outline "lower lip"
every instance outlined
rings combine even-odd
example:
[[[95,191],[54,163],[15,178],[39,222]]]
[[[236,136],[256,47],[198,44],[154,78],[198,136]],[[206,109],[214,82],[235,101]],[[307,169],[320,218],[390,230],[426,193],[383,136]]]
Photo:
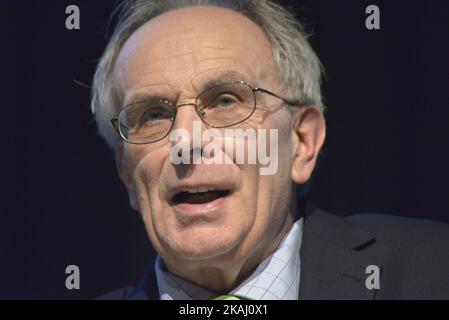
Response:
[[[210,202],[201,204],[195,204],[181,203],[174,206],[175,211],[179,212],[180,214],[194,216],[207,215],[211,215],[217,212],[224,207],[226,201],[230,195],[219,198]]]

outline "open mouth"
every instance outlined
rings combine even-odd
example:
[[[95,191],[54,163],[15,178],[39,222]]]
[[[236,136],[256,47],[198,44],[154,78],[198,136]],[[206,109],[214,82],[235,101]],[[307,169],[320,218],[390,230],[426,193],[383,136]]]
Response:
[[[199,188],[197,189],[189,189],[179,192],[172,197],[172,202],[174,205],[183,204],[205,204],[227,196],[230,194],[230,190],[219,190],[204,188]]]

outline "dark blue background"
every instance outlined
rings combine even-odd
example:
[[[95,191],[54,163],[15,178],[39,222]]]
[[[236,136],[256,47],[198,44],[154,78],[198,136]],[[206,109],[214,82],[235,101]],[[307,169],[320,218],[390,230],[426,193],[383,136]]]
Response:
[[[137,281],[148,264],[153,253],[139,216],[129,208],[125,189],[116,175],[112,154],[98,136],[89,109],[89,89],[76,84],[74,80],[90,85],[96,62],[106,43],[106,26],[114,1],[11,1],[1,1],[1,82],[2,166],[3,170],[0,226],[0,298],[90,298]],[[422,1],[416,4],[409,1],[330,1],[307,0],[295,2],[295,8],[313,35],[311,41],[327,70],[328,78],[323,86],[327,107],[327,138],[322,159],[313,181],[310,196],[317,205],[339,214],[377,212],[449,222],[449,128],[448,124],[449,86],[449,8],[446,1]],[[81,268],[81,291],[68,291],[65,287],[65,266],[75,264]],[[365,8],[370,4],[379,5],[381,12],[381,31],[368,31],[365,27]],[[71,4],[79,5],[81,12],[81,31],[65,30],[65,7]]]

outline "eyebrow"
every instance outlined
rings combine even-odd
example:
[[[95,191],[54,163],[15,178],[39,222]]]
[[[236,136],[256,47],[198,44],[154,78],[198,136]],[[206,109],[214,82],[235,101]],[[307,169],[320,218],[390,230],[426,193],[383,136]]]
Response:
[[[140,92],[132,95],[127,102],[125,102],[123,107],[134,104],[153,100],[161,99],[170,101],[171,99],[168,98],[163,95],[159,95],[155,93],[150,90],[146,91],[148,92]]]
[[[235,71],[224,71],[211,76],[207,79],[200,81],[198,86],[194,85],[194,89],[197,91],[197,95],[210,88],[223,84],[232,82],[247,81],[247,76],[245,76],[239,72]],[[131,97],[124,107],[132,104],[159,99],[166,100],[176,105],[173,100],[166,96],[153,93],[149,90],[148,92],[141,92],[136,94]]]

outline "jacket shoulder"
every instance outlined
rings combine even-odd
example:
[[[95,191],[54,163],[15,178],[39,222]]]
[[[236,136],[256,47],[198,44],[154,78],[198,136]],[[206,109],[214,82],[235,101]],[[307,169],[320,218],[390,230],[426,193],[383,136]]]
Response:
[[[345,219],[361,228],[369,230],[377,235],[378,240],[381,240],[394,242],[399,241],[404,244],[405,242],[408,246],[419,247],[426,247],[432,245],[442,246],[449,245],[449,225],[441,222],[390,215],[380,214],[355,214],[357,215],[348,216],[343,219]]]
[[[379,291],[379,298],[391,299],[399,296],[409,299],[449,298],[449,225],[434,221],[379,214],[361,214],[344,218],[353,223],[376,234],[376,243],[383,249],[384,255],[383,277],[384,289]],[[394,289],[395,295],[389,293]]]

